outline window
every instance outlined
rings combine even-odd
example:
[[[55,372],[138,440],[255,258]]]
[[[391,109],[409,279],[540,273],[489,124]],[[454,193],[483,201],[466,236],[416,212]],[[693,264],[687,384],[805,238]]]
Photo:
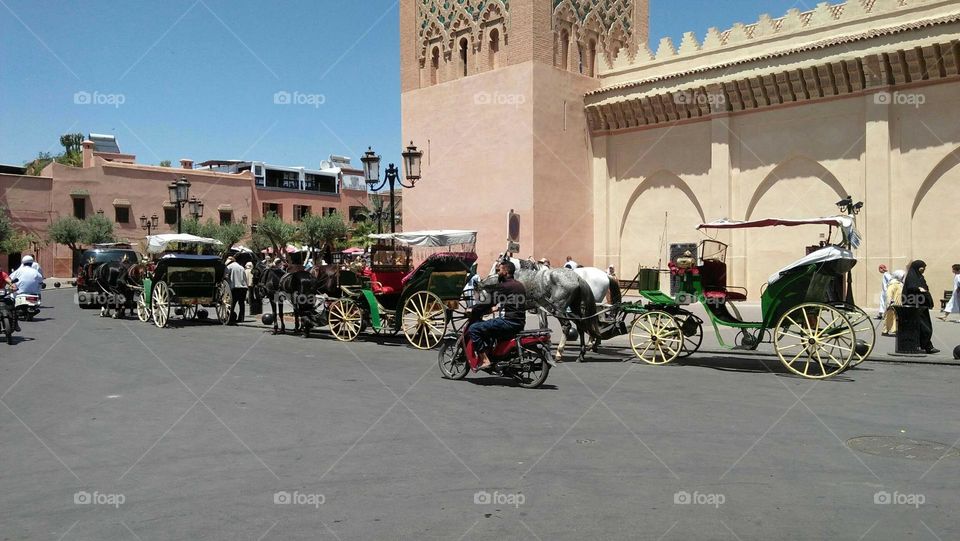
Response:
[[[298,222],[303,220],[304,217],[310,215],[311,211],[311,207],[306,205],[293,205],[293,219]]]
[[[440,52],[439,47],[434,47],[432,51],[430,63],[430,84],[434,85],[438,83],[438,74],[439,68]]]
[[[569,55],[569,34],[566,29],[561,31],[560,38],[560,48],[561,52],[559,61],[560,63],[559,68],[566,70],[568,69]]]
[[[275,214],[282,219],[282,208],[281,204],[273,203],[263,203],[262,208],[263,216],[267,216],[271,213]]]
[[[219,210],[219,216],[220,224],[222,225],[229,224],[233,222],[233,215],[232,210]]]
[[[305,176],[305,180],[304,189],[307,191],[313,191],[327,193],[337,193],[337,177],[333,175],[324,175],[307,173]]]
[[[339,210],[338,209],[334,207],[325,207],[323,210],[323,215],[327,216],[335,213]]]
[[[362,206],[350,206],[348,210],[349,220],[352,222],[364,221],[366,218],[366,208]]]
[[[75,197],[77,198],[73,198],[73,216],[83,221],[86,217],[86,198]]]
[[[177,216],[176,207],[164,207],[164,224],[171,225],[175,225],[177,222]]]
[[[130,212],[130,208],[125,206],[115,206],[115,219],[116,223],[125,224],[129,223]]]
[[[490,33],[490,40],[488,52],[489,54],[489,68],[494,69],[498,68],[500,42],[500,38],[498,29],[493,29]]]
[[[587,76],[593,77],[597,74],[595,73],[596,53],[596,48],[597,44],[595,40],[591,39],[588,44],[587,57],[586,61],[587,65]]]
[[[295,171],[285,171],[269,169],[266,172],[265,186],[274,188],[295,189],[299,189],[299,172]]]
[[[466,38],[461,38],[459,43],[459,47],[460,61],[462,70],[462,74],[465,78],[469,73],[468,68],[468,42]]]

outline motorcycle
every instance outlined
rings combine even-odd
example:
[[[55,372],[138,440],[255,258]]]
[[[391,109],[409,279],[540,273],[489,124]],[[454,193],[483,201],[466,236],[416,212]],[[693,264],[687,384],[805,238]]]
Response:
[[[27,321],[32,321],[34,317],[40,313],[40,296],[38,295],[23,293],[17,293],[15,297],[15,309],[18,315],[18,318]]]
[[[13,333],[15,329],[14,323],[15,301],[11,296],[11,292],[5,288],[0,288],[0,329],[8,344],[13,344]]]
[[[501,340],[488,356],[493,366],[485,370],[492,374],[515,379],[522,388],[537,388],[545,382],[551,368],[556,366],[551,354],[551,331],[546,330],[522,331],[512,338]],[[438,364],[444,379],[463,380],[470,371],[477,372],[480,362],[473,349],[473,345],[467,333],[468,329],[482,319],[483,313],[471,311],[468,321],[460,331],[459,336],[446,338],[439,349]]]

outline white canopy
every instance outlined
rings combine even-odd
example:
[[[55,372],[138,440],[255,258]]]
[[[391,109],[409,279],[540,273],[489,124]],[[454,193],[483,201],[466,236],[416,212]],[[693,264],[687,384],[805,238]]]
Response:
[[[851,251],[835,246],[827,246],[808,255],[790,264],[768,278],[768,284],[772,285],[781,278],[783,274],[791,270],[808,265],[843,259],[856,260],[855,256]]]
[[[147,241],[147,249],[148,253],[161,253],[167,249],[168,244],[173,243],[186,243],[216,245],[222,245],[221,241],[210,238],[206,238],[188,234],[161,234],[146,237]]]
[[[379,240],[395,240],[401,243],[414,246],[429,247],[434,247],[449,246],[461,244],[476,244],[477,231],[461,230],[426,230],[424,231],[415,231],[398,233],[378,234],[372,234],[368,237]]]
[[[770,218],[747,221],[732,221],[723,219],[701,224],[697,229],[731,229],[754,228],[778,226],[827,225],[839,227],[843,231],[844,237],[854,249],[859,247],[861,239],[859,232],[855,229],[853,217],[842,215],[802,219],[788,219]]]

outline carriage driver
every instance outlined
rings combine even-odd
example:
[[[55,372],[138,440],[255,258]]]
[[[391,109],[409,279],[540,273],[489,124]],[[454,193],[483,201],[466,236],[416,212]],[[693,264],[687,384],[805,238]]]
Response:
[[[510,260],[504,260],[497,266],[498,283],[490,290],[479,295],[477,304],[473,307],[473,311],[487,312],[499,304],[501,316],[485,321],[481,321],[470,326],[468,332],[478,358],[481,363],[477,368],[481,370],[490,368],[492,364],[487,355],[493,349],[498,341],[513,337],[524,329],[526,318],[524,307],[526,291],[523,285],[514,278],[516,267]]]

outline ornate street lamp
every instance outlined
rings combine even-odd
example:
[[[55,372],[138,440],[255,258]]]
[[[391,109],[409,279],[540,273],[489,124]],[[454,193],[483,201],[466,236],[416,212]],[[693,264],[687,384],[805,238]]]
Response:
[[[195,197],[191,197],[189,201],[189,212],[191,216],[194,220],[197,220],[203,216],[204,203],[200,200]]]
[[[169,202],[177,207],[177,228],[178,234],[182,232],[182,207],[189,202],[189,189],[191,184],[185,177],[181,176],[178,180],[168,184],[168,190]]]
[[[159,224],[159,218],[155,213],[149,218],[143,214],[140,218],[140,222],[141,228],[147,231],[148,236],[150,236],[153,229],[157,228]]]
[[[400,177],[400,171],[393,163],[389,164],[385,172],[385,177],[380,181],[380,157],[370,147],[361,159],[364,169],[365,180],[370,190],[376,192],[388,185],[390,190],[390,215],[391,233],[396,233],[395,206],[395,187],[398,183],[402,187],[411,189],[415,187],[415,182],[421,178],[421,162],[422,154],[412,142],[402,154],[406,173],[406,177],[410,184],[406,184]]]

